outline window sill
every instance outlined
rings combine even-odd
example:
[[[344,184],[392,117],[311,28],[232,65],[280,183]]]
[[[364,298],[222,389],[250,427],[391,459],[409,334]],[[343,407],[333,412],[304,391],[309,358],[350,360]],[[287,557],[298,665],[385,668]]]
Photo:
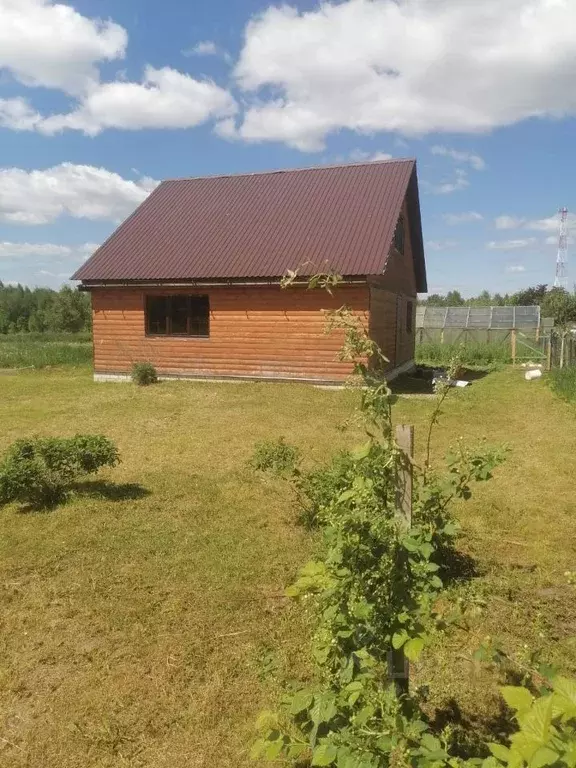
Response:
[[[203,340],[207,341],[210,340],[210,336],[206,336],[177,334],[150,334],[146,333],[144,338],[163,339],[171,339],[194,340]]]

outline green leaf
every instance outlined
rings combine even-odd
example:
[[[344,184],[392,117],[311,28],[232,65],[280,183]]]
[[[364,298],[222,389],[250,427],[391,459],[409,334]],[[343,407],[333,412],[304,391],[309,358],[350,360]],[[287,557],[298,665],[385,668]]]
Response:
[[[311,719],[315,725],[328,722],[334,717],[337,712],[334,695],[330,693],[325,693],[314,697],[314,704],[310,712]]]
[[[528,738],[536,740],[543,746],[548,740],[552,716],[553,706],[553,700],[552,696],[548,696],[536,700],[528,713],[522,716],[522,731]]]
[[[365,724],[374,715],[375,709],[372,705],[367,705],[356,715],[355,719],[355,723],[357,726],[361,726]]]
[[[269,731],[278,726],[278,719],[276,713],[269,710],[264,710],[258,715],[255,726],[257,731],[261,732],[265,731]]]
[[[425,733],[421,739],[421,743],[426,750],[431,751],[436,751],[441,749],[441,742],[435,737],[428,733]]]
[[[530,709],[533,702],[533,698],[529,691],[525,688],[520,686],[505,686],[500,689],[503,697],[509,707],[521,713]]]
[[[328,766],[333,764],[337,756],[337,748],[333,745],[324,743],[315,748],[313,754],[311,765],[314,766]]]
[[[428,560],[433,553],[434,551],[434,548],[430,543],[424,542],[424,543],[420,545],[420,551],[423,556]]]
[[[421,637],[416,637],[409,640],[404,646],[404,653],[407,658],[412,661],[416,661],[419,657],[424,647],[424,639]]]
[[[397,650],[401,648],[406,642],[409,638],[408,633],[404,630],[395,633],[392,637],[392,644],[393,648]]]
[[[529,768],[543,768],[543,766],[553,765],[559,758],[559,754],[548,747],[545,746],[538,749],[530,761]]]
[[[258,739],[252,746],[250,753],[250,759],[255,760],[262,756],[264,750],[269,743],[264,739]]]
[[[367,458],[370,453],[372,447],[372,443],[373,442],[369,441],[361,446],[357,447],[351,451],[351,458],[355,461],[359,461],[363,459]]]
[[[287,758],[299,758],[309,749],[308,745],[295,743],[290,745],[287,750]]]
[[[566,714],[572,714],[574,708],[576,708],[576,681],[565,677],[559,676],[553,681],[553,688],[558,697],[565,700],[571,707],[567,708]]]
[[[272,742],[269,742],[268,745],[264,751],[264,754],[267,760],[273,760],[277,758],[281,753],[284,746],[284,742],[283,737]]]
[[[496,743],[487,743],[491,753],[499,760],[507,764],[510,756],[510,750],[506,747],[500,744]]]
[[[357,490],[353,489],[349,489],[341,493],[338,497],[338,503],[343,503],[357,496]]]
[[[308,709],[312,703],[313,699],[313,695],[309,691],[303,690],[296,693],[292,700],[289,710],[290,714],[296,715]]]
[[[411,552],[417,552],[419,548],[419,545],[417,541],[410,537],[404,537],[400,540],[403,547],[407,550]]]

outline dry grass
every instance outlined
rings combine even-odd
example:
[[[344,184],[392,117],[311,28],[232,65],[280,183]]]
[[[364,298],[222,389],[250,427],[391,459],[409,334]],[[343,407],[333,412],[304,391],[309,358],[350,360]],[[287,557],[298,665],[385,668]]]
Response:
[[[323,461],[337,448],[356,441],[355,435],[337,429],[353,407],[354,395],[290,385],[170,382],[148,388],[91,382],[89,371],[3,374],[0,407],[0,449],[22,435],[102,432],[118,442],[124,461],[120,468],[102,475],[102,482],[50,514],[20,514],[14,507],[2,511],[0,549],[0,764],[4,768],[121,768],[246,768],[255,713],[272,701],[282,680],[306,674],[308,633],[300,612],[281,597],[282,589],[312,549],[311,539],[295,525],[291,496],[281,482],[259,477],[245,467],[256,441],[284,435],[311,461]],[[576,609],[562,574],[576,566],[572,458],[576,450],[575,409],[557,399],[542,382],[525,383],[518,371],[505,370],[491,375],[454,394],[435,439],[436,456],[458,435],[511,444],[513,454],[494,480],[458,511],[464,524],[463,548],[475,558],[480,576],[459,586],[480,609],[470,628],[438,643],[416,671],[418,682],[430,682],[434,707],[445,707],[453,696],[463,710],[487,718],[498,712],[491,674],[474,668],[466,658],[485,634],[498,635],[511,653],[520,653],[524,643],[543,646],[547,655],[575,668]],[[416,424],[419,445],[431,403],[426,399],[399,399],[396,419]]]

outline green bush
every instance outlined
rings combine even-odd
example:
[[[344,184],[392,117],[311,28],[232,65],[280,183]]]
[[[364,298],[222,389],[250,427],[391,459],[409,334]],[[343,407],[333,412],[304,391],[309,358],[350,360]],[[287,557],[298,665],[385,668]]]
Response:
[[[113,467],[119,463],[119,455],[116,447],[108,438],[98,435],[78,435],[72,438],[36,438],[19,440],[11,445],[0,464],[0,506],[13,502],[25,503],[37,508],[52,506],[65,499],[73,483],[83,476],[95,473],[103,466]]]
[[[270,471],[277,474],[280,474],[294,470],[299,459],[300,454],[297,448],[286,443],[282,436],[277,441],[266,441],[256,444],[253,457],[250,461],[250,465],[255,469],[263,471]]]
[[[147,386],[156,383],[158,379],[156,370],[152,363],[148,362],[138,362],[133,364],[131,374],[132,381],[140,386]]]

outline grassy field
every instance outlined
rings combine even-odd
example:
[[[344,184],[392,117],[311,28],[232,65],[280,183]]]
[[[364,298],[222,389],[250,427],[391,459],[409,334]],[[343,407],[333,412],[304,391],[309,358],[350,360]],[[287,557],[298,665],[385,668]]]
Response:
[[[255,441],[282,436],[299,447],[310,464],[324,460],[336,449],[356,442],[354,431],[340,429],[355,401],[353,393],[282,384],[223,384],[172,382],[141,389],[129,384],[93,384],[88,369],[4,373],[0,406],[0,449],[22,435],[102,432],[118,442],[124,461],[65,505],[49,513],[23,514],[13,507],[1,511],[0,562],[0,767],[5,768],[137,768],[246,768],[257,711],[273,702],[283,680],[307,675],[309,629],[299,609],[282,598],[283,588],[314,548],[310,536],[296,525],[291,493],[281,482],[257,475],[246,467]],[[556,398],[543,381],[525,383],[521,372],[506,369],[476,380],[470,388],[453,392],[433,445],[438,457],[457,436],[508,444],[513,451],[506,465],[458,512],[465,528],[461,546],[478,574],[455,588],[456,595],[474,606],[469,628],[440,639],[414,670],[415,682],[431,685],[430,713],[453,710],[483,727],[500,712],[492,673],[471,664],[470,655],[486,635],[498,636],[508,651],[522,659],[528,648],[542,647],[544,656],[570,670],[576,669],[576,602],[568,591],[564,571],[575,568],[573,469],[575,408]],[[421,451],[431,399],[417,396],[398,399],[396,420],[416,424],[417,451]]]
[[[568,401],[576,401],[576,366],[571,367],[559,368],[553,369],[549,375],[549,382],[552,389],[557,395]]]
[[[27,368],[42,368],[67,365],[77,366],[89,363],[92,358],[92,346],[89,334],[74,334],[29,333],[25,334],[0,334],[0,369]]]

